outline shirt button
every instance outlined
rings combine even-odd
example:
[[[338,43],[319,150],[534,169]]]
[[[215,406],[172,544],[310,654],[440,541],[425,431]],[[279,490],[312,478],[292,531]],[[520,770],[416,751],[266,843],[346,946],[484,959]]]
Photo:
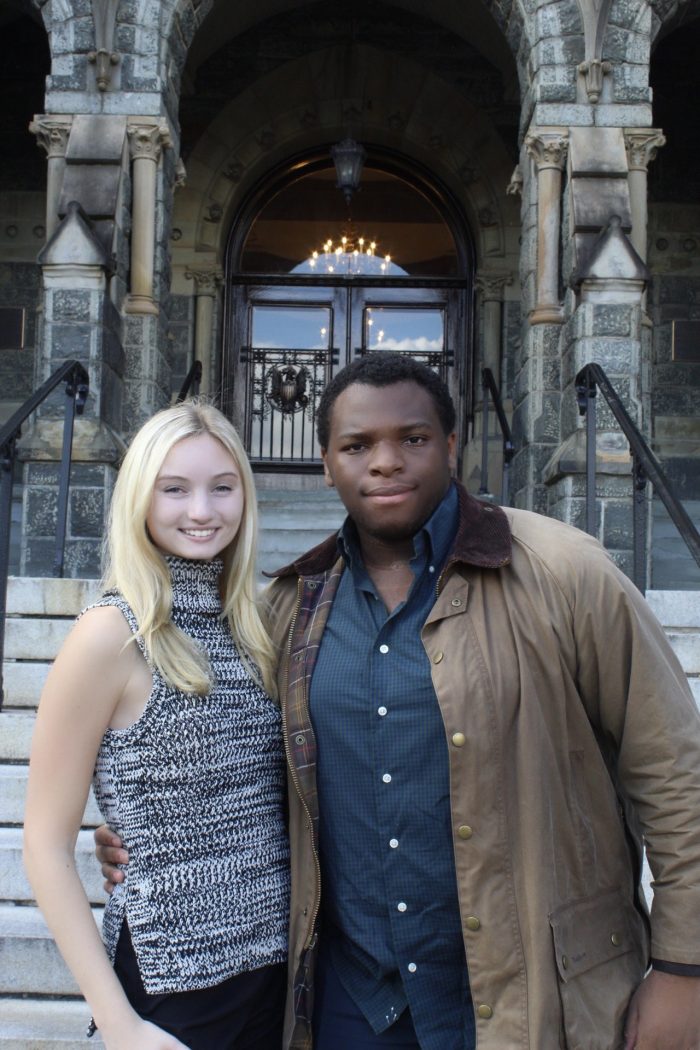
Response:
[[[458,826],[457,833],[460,838],[464,840],[470,839],[472,837],[473,831],[471,827],[467,825]]]
[[[389,844],[390,848],[394,849],[398,848],[399,843],[397,838],[393,838],[389,840]]]
[[[480,927],[480,921],[477,917],[473,916],[468,916],[465,923],[468,929],[472,931],[477,931]]]
[[[429,571],[430,573],[434,573],[435,572],[435,568],[434,565],[430,565],[429,567]]]
[[[389,646],[386,644],[381,644],[379,647],[379,652],[383,654],[387,654],[389,651]]]
[[[465,746],[466,738],[462,732],[458,732],[452,735],[452,742],[454,746],[459,747]]]
[[[380,706],[377,712],[380,717],[384,717],[387,713],[387,708],[384,706]]]
[[[392,781],[392,777],[389,773],[385,773],[382,777],[383,782],[387,784],[388,784]]]
[[[404,902],[399,902],[397,906],[397,910],[402,913],[407,911],[407,904]]]
[[[417,970],[417,965],[412,962],[408,964],[407,968],[410,973],[415,973]]]
[[[480,1004],[477,1009],[477,1013],[480,1018],[485,1019],[490,1019],[493,1015],[493,1010],[489,1005],[485,1004]]]

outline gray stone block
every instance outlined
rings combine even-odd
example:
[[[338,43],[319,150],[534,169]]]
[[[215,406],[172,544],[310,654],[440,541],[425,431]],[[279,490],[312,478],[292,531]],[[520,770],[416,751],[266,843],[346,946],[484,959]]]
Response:
[[[594,176],[603,175],[627,177],[627,159],[622,130],[618,128],[591,128],[572,128],[569,137],[569,152],[572,176]]]
[[[59,215],[65,214],[70,201],[79,201],[86,214],[93,218],[113,218],[115,211],[120,178],[120,166],[113,164],[73,164],[66,167],[59,207]]]
[[[126,133],[126,116],[76,114],[73,120],[66,153],[67,164],[83,163],[115,164],[120,166]]]

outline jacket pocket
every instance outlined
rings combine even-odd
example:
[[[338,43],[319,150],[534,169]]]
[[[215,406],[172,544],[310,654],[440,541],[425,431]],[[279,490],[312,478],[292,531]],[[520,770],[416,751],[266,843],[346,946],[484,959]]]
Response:
[[[617,890],[566,904],[552,913],[550,918],[567,1050],[618,1050],[624,1043],[624,1019],[631,994],[642,979],[648,964],[648,948],[646,930],[642,919],[633,904]]]

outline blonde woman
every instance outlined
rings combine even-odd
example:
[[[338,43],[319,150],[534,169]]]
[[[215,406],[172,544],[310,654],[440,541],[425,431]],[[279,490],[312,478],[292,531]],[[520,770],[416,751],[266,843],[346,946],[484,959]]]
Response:
[[[115,486],[108,537],[107,593],[80,616],[55,662],[42,695],[33,741],[25,825],[25,863],[36,897],[60,949],[91,1008],[107,1050],[276,1050],[280,1047],[288,914],[289,858],[284,816],[284,758],[279,710],[273,699],[274,650],[256,609],[254,578],[257,523],[253,477],[238,435],[225,417],[211,406],[190,402],[162,411],[144,425],[129,448]],[[101,940],[75,867],[74,848],[91,781],[104,819],[122,839],[130,856],[128,874],[107,902]]]

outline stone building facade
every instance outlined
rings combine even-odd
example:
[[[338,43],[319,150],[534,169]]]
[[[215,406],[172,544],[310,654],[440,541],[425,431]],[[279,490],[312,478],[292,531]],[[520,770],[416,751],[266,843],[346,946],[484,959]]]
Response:
[[[310,0],[16,0],[0,3],[5,162],[0,169],[0,419],[6,418],[63,360],[77,357],[90,371],[91,393],[77,432],[66,572],[96,576],[105,510],[124,442],[142,420],[173,399],[194,359],[203,364],[203,389],[220,400],[247,436],[261,485],[311,489],[321,484],[309,444],[285,460],[297,437],[283,438],[284,454],[262,455],[263,436],[309,415],[307,404],[334,369],[373,345],[369,317],[444,325],[432,344],[459,403],[463,478],[474,491],[481,485],[481,368],[488,365],[501,389],[517,446],[509,483],[514,504],[584,525],[584,432],[574,389],[574,376],[587,361],[600,363],[686,501],[700,500],[700,144],[691,110],[699,79],[700,3],[693,0],[447,0],[356,0]],[[20,571],[37,576],[49,570],[59,437],[58,398],[46,404],[22,441]],[[599,535],[625,570],[631,569],[631,475],[627,445],[602,404],[598,412],[597,518]],[[397,243],[397,271],[376,272],[370,279],[311,274],[296,249],[311,250],[325,221],[331,238],[344,222]],[[348,137],[364,145],[365,168],[349,214],[332,182],[331,146]],[[264,334],[275,310],[283,323],[329,318],[329,340],[321,346]],[[694,579],[693,569],[662,552],[648,572],[665,586]],[[286,377],[298,385],[279,422],[279,384]],[[489,461],[494,489],[501,438],[493,431]],[[277,353],[275,378],[259,363],[272,348]]]

